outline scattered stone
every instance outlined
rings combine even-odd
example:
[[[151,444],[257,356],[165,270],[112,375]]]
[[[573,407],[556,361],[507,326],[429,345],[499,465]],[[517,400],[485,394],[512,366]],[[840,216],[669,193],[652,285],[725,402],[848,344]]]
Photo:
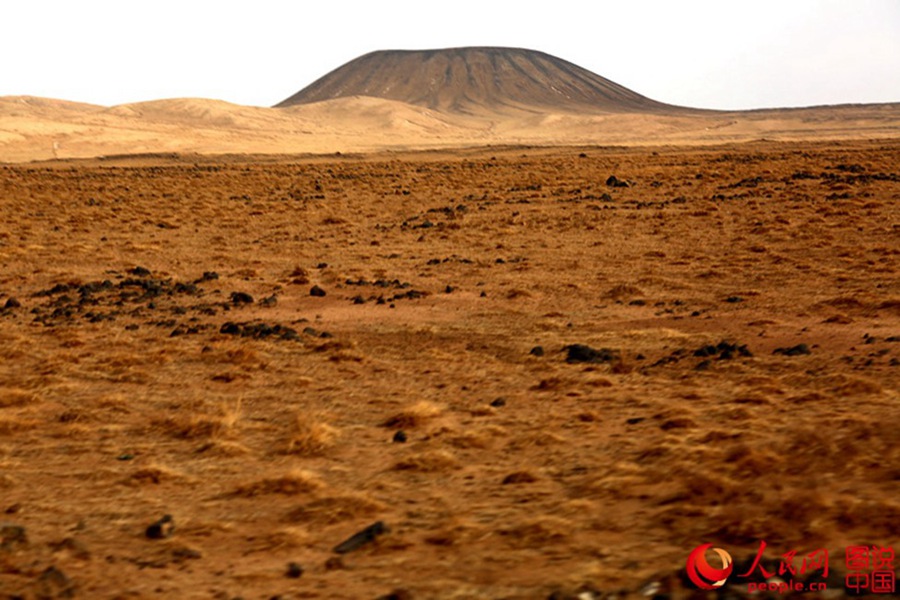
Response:
[[[427,292],[415,290],[408,290],[407,292],[403,293],[396,294],[388,300],[393,301],[403,299],[417,299],[425,297],[429,294]]]
[[[196,284],[192,283],[185,283],[179,282],[174,285],[174,290],[176,293],[197,295],[196,294],[200,291]]]
[[[166,514],[159,520],[147,527],[145,534],[148,539],[164,539],[169,537],[173,534],[175,526],[172,515]]]
[[[277,294],[272,294],[272,295],[262,299],[260,302],[261,306],[270,307],[277,305]]]
[[[351,537],[336,546],[333,550],[335,553],[342,554],[348,553],[356,550],[372,542],[379,536],[387,532],[388,528],[383,521],[378,521],[351,536]]]
[[[67,284],[60,283],[53,286],[52,288],[40,291],[35,294],[36,297],[51,296],[55,295],[62,294],[69,291],[71,287]]]
[[[753,357],[752,352],[748,349],[747,345],[739,345],[735,343],[731,343],[723,340],[716,345],[708,345],[702,346],[693,352],[693,356],[702,358],[718,356],[718,360],[728,360],[734,358],[736,354],[745,357]]]
[[[240,335],[242,330],[241,326],[236,323],[231,322],[227,322],[220,327],[220,333],[230,335]]]
[[[544,356],[545,352],[543,347],[541,346],[534,346],[529,352],[529,354],[533,356],[540,357]]]
[[[150,270],[140,266],[137,266],[133,268],[126,271],[128,273],[134,275],[138,277],[147,277],[151,276],[152,272]]]
[[[229,335],[259,339],[273,338],[281,340],[295,340],[299,339],[299,335],[295,329],[278,324],[272,325],[264,323],[244,323],[226,322],[220,328],[219,333]]]
[[[698,371],[707,370],[708,370],[711,365],[711,361],[709,360],[704,360],[697,364],[694,369]]]
[[[5,522],[0,522],[0,549],[5,550],[9,550],[16,546],[25,546],[28,542],[26,531],[24,527],[13,523]]]
[[[725,301],[729,303],[739,303],[744,301],[743,297],[737,296],[728,296]]]
[[[9,297],[4,306],[5,309],[13,309],[22,307],[20,301],[13,297]]]
[[[285,575],[287,578],[298,579],[303,575],[304,571],[303,567],[298,563],[294,562],[290,562],[287,567]]]
[[[701,357],[714,356],[717,352],[716,347],[712,345],[708,345],[700,348],[694,351],[693,355],[696,357]]]
[[[70,578],[62,571],[54,566],[51,566],[42,572],[37,581],[37,586],[39,590],[38,598],[69,598],[73,597],[75,592],[74,585]]]
[[[242,292],[232,292],[230,296],[231,301],[234,305],[247,304],[252,304],[254,301],[253,297],[249,294]]]
[[[508,475],[502,480],[502,485],[521,484],[532,483],[537,481],[537,479],[532,473],[525,471],[521,471],[519,472],[515,472]]]
[[[622,187],[626,188],[632,185],[627,181],[618,179],[615,175],[610,175],[606,181],[606,185],[610,187]]]
[[[317,297],[322,297],[326,296],[326,291],[318,285],[314,285],[310,290],[310,296]]]
[[[499,397],[495,399],[490,403],[491,408],[492,407],[497,408],[505,406],[507,403],[506,399],[502,397]]]
[[[787,356],[792,356],[809,355],[812,353],[806,343],[802,343],[795,346],[787,348],[776,348],[773,352],[773,354],[781,354]]]
[[[338,556],[328,558],[325,562],[324,567],[326,571],[338,570],[342,570],[346,568],[342,557]]]
[[[395,432],[395,433],[392,439],[393,443],[403,443],[407,442],[408,438],[407,434],[403,430],[399,430]]]
[[[197,560],[203,557],[202,552],[193,548],[186,546],[180,546],[172,549],[171,554],[174,562],[179,563],[188,560]]]
[[[582,344],[573,344],[564,348],[567,352],[566,363],[606,363],[616,361],[620,359],[620,353],[616,350],[602,348],[598,350]]]
[[[304,334],[309,336],[314,337],[325,339],[335,337],[330,332],[324,331],[319,331],[311,327],[305,327],[303,331]]]
[[[762,177],[758,176],[757,177],[747,178],[741,180],[735,183],[731,184],[725,187],[732,188],[745,187],[750,188],[754,188],[764,181]]]

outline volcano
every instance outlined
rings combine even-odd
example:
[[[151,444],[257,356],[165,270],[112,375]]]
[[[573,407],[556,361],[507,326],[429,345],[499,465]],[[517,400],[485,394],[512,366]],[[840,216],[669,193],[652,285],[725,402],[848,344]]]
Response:
[[[657,102],[565,60],[534,50],[492,47],[467,47],[435,50],[388,50],[369,53],[348,62],[275,106],[282,108],[353,96],[366,96],[398,101],[452,114],[477,115],[487,113],[519,112],[595,114],[612,113],[647,113],[668,114],[694,111]]]

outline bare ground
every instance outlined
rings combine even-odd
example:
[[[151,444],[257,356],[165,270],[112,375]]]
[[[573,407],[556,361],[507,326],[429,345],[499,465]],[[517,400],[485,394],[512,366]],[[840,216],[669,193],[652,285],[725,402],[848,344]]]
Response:
[[[663,594],[683,595],[678,575],[691,548],[709,541],[743,558],[766,540],[773,558],[789,550],[830,549],[837,570],[847,544],[900,544],[900,423],[899,143],[871,142],[749,144],[699,149],[513,148],[307,159],[277,157],[218,160],[179,156],[0,167],[0,511],[0,594],[11,597],[160,598],[376,598],[544,598],[591,590],[639,595],[648,582],[661,581]],[[357,550],[338,556],[334,546],[378,520],[390,530]],[[610,349],[591,363],[567,362],[566,345]],[[151,540],[146,528],[168,513],[176,527]],[[287,577],[292,561],[303,568],[300,578]],[[631,185],[611,188],[610,174]]]

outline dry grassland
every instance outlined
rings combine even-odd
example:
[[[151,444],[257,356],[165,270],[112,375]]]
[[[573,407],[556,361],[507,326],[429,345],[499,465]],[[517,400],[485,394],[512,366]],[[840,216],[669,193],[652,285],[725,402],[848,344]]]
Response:
[[[250,157],[217,160],[186,156],[0,166],[0,573],[2,597],[167,598],[404,598],[565,598],[592,590],[639,595],[649,581],[679,598],[679,574],[691,548],[712,541],[742,560],[766,540],[773,554],[830,548],[837,568],[845,545],[900,545],[900,277],[900,143],[860,142],[749,144],[696,149],[512,148],[310,158]],[[348,553],[332,552],[346,538],[380,520],[388,530]],[[612,174],[627,185],[607,185]]]

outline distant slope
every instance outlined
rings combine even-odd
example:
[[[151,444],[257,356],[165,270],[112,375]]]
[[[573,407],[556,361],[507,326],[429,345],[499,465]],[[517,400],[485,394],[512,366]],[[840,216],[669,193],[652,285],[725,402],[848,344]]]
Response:
[[[367,96],[399,101],[449,113],[475,115],[490,113],[519,112],[600,114],[605,113],[685,113],[694,111],[657,102],[571,63],[539,51],[511,48],[470,47],[436,50],[407,51],[393,50],[372,52],[343,65],[277,105],[281,108],[351,96]]]
[[[900,104],[847,106],[746,112],[639,112],[575,113],[557,109],[483,112],[475,116],[443,112],[404,102],[366,96],[352,96],[276,109],[234,105],[223,101],[186,98],[134,103],[110,108],[49,99],[25,97],[0,97],[0,163],[36,160],[162,153],[228,154],[278,154],[350,152],[471,147],[488,145],[644,145],[715,144],[765,139],[796,140],[900,138]]]

